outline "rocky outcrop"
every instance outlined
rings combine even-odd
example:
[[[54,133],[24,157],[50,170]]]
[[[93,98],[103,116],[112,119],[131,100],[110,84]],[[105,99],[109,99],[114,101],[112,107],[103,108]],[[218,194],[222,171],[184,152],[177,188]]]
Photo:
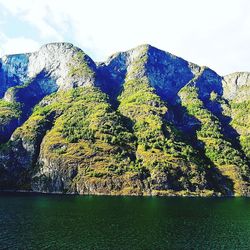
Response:
[[[230,100],[237,99],[241,101],[248,100],[250,96],[250,73],[246,72],[235,72],[237,73],[230,74],[226,76],[223,77],[223,88],[224,92],[223,95],[226,99]]]
[[[158,94],[168,101],[175,101],[178,91],[195,76],[193,72],[199,71],[200,67],[184,60],[169,53],[160,50],[149,45],[142,45],[128,51],[117,53],[112,56],[104,63],[99,65],[98,69],[102,72],[106,72],[106,77],[109,77],[110,81],[116,83],[116,88],[121,88],[125,78],[141,78],[145,76],[149,79],[151,86],[153,86]],[[138,64],[142,64],[141,63],[145,64],[140,66],[138,69]]]
[[[5,56],[1,59],[0,66],[0,95],[5,101],[12,102],[21,103],[20,108],[20,116],[18,120],[15,117],[8,122],[2,130],[2,137],[6,139],[0,141],[5,141],[9,139],[14,130],[24,122],[28,117],[33,107],[44,97],[59,90],[65,90],[73,88],[73,87],[94,85],[95,81],[95,77],[96,65],[83,51],[69,43],[51,43],[41,47],[39,51],[33,53]]]
[[[4,56],[4,57],[0,59],[0,97],[2,98],[7,89],[11,87],[21,85],[26,81],[28,80],[28,70],[29,58],[30,54],[17,54],[19,55],[14,55]]]
[[[45,95],[54,92],[58,89],[68,89],[74,86],[90,85],[94,84],[95,78],[94,79],[95,64],[82,50],[69,43],[53,43],[42,46],[37,52],[26,54],[11,55],[4,56],[1,60],[0,67],[1,65],[0,92],[2,97],[7,89],[14,86],[24,86],[28,82],[36,80],[42,91]],[[77,69],[83,69],[81,74],[77,74]],[[93,70],[93,75],[88,73]]]
[[[68,43],[54,43],[50,44],[47,44],[41,47],[41,49],[37,52],[30,54],[29,58],[28,75],[29,79],[34,79],[37,75],[43,73],[49,76],[50,79],[54,80],[55,84],[59,90],[64,90],[69,89],[73,87],[87,85],[93,85],[95,80],[94,76],[95,68],[95,63],[80,49]],[[41,87],[45,93],[53,92],[53,87],[48,85],[46,83],[41,85]],[[88,74],[92,71],[93,74]]]

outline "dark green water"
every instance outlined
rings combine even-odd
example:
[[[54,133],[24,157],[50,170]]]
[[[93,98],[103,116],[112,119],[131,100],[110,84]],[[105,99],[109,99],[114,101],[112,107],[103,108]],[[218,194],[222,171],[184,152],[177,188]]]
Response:
[[[244,198],[179,198],[135,197],[103,197],[81,196],[40,195],[34,194],[0,194],[0,249],[250,249],[250,199]]]

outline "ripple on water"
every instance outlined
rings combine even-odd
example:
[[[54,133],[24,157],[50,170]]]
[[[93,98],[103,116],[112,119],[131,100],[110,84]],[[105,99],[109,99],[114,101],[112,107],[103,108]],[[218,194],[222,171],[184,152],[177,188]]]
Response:
[[[21,249],[148,249],[245,249],[250,248],[250,199],[246,198],[181,198],[147,197],[114,197],[72,196],[21,194],[0,194],[0,248]]]

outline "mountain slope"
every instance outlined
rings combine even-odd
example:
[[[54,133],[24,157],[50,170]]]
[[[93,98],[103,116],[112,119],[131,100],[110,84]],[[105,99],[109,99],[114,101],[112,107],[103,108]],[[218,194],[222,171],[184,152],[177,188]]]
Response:
[[[10,136],[14,129],[23,123],[31,113],[32,108],[44,97],[58,90],[63,90],[72,88],[77,86],[88,85],[93,85],[95,79],[94,74],[95,68],[95,64],[84,52],[70,44],[64,43],[55,43],[51,44],[45,45],[37,52],[29,54],[6,56],[0,61],[0,96],[5,101],[16,104],[21,104],[18,111],[19,115],[8,115],[8,120],[5,121],[5,126],[1,127],[0,138],[0,142],[5,142]],[[0,111],[0,116],[2,115]]]
[[[7,56],[1,59],[0,78],[0,92],[2,97],[0,105],[0,189],[21,189],[45,192],[56,192],[90,194],[166,195],[231,195],[242,196],[249,195],[250,140],[249,99],[249,73],[238,73],[222,77],[210,69],[193,64],[171,54],[148,45],[143,45],[131,50],[114,54],[105,62],[96,64],[84,52],[70,44],[64,43],[56,43],[43,46],[37,53]]]

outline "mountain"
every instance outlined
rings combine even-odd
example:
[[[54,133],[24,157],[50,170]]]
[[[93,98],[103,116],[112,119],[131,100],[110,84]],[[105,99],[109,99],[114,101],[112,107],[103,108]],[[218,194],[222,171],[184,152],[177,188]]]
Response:
[[[207,67],[201,67],[171,54],[148,45],[142,45],[128,51],[114,54],[106,62],[96,63],[80,49],[68,43],[53,43],[42,46],[39,51],[27,54],[10,55],[0,58],[0,190],[24,190],[54,193],[67,193],[123,195],[236,196],[250,196],[250,73],[244,72],[221,76]]]

